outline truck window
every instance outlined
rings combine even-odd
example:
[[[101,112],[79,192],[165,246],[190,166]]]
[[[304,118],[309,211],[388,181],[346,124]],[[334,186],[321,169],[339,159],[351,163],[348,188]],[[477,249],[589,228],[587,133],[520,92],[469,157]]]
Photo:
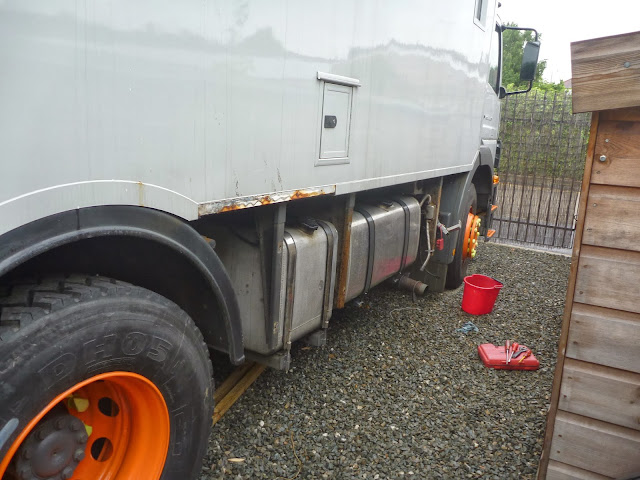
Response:
[[[499,93],[500,81],[500,65],[501,43],[501,33],[497,24],[492,36],[490,53],[489,58],[489,69],[488,82],[496,93],[497,94]]]
[[[486,6],[487,0],[476,0],[475,9],[475,16],[474,20],[476,24],[480,26],[484,26],[486,17]]]

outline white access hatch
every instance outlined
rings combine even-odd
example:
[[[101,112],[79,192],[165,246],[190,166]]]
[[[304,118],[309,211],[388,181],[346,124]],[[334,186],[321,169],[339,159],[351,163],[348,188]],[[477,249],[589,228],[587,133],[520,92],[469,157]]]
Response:
[[[322,115],[320,121],[321,134],[320,139],[320,160],[325,159],[343,159],[348,162],[349,152],[349,144],[352,102],[353,92],[354,87],[329,83],[324,83],[323,102]]]

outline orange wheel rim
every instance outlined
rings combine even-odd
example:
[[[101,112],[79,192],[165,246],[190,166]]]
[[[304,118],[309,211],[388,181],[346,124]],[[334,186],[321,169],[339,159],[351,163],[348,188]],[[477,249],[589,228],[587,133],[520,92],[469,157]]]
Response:
[[[168,411],[162,394],[150,380],[132,372],[111,372],[98,375],[79,383],[56,397],[30,421],[10,447],[0,466],[0,478],[6,472],[7,468],[25,440],[47,413],[62,406],[69,413],[84,423],[88,438],[84,456],[75,469],[71,478],[75,480],[115,480],[158,479],[162,473],[169,445],[170,427]]]
[[[479,217],[470,212],[468,214],[463,243],[463,258],[474,258],[476,255],[476,250],[478,243],[481,221]]]

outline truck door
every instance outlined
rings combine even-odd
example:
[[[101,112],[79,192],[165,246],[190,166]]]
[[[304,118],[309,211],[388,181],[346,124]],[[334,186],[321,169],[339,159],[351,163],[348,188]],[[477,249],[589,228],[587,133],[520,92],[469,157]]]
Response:
[[[496,141],[498,137],[500,109],[498,96],[500,87],[501,69],[501,31],[498,25],[496,24],[492,34],[489,61],[489,70],[487,80],[485,87],[485,94],[482,123],[481,137],[485,144],[490,140]]]

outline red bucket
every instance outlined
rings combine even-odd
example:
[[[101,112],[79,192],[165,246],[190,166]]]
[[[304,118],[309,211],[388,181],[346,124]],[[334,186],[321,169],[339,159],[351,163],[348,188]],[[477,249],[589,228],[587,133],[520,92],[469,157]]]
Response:
[[[475,274],[464,278],[465,285],[463,290],[462,309],[466,312],[475,315],[481,315],[490,313],[493,309],[496,300],[500,290],[503,286],[502,283],[488,276]]]

